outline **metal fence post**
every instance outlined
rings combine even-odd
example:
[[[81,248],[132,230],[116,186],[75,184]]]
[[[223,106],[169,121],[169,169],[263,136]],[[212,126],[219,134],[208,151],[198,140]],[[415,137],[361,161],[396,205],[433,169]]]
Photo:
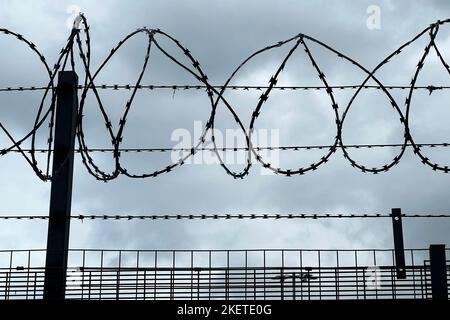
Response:
[[[397,279],[406,279],[405,257],[402,225],[401,208],[392,208],[392,221],[393,229],[394,245],[395,253],[396,273]]]
[[[74,154],[75,132],[78,102],[77,93],[78,77],[74,71],[61,71],[58,76],[57,96],[55,130],[55,137],[53,155],[53,162],[51,192],[47,245],[44,290],[44,299],[53,300],[60,300],[65,298],[65,293],[68,253],[71,206]]]
[[[448,300],[448,286],[447,281],[446,262],[446,258],[445,245],[439,244],[430,245],[429,250],[431,270],[431,276],[432,298],[434,300]]]

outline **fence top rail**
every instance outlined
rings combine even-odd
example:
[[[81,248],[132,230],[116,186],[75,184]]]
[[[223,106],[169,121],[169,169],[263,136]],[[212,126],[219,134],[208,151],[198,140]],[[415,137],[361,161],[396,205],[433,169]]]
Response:
[[[303,271],[319,271],[323,272],[339,270],[341,272],[359,270],[364,270],[373,268],[373,266],[368,265],[366,266],[344,266],[340,267],[334,266],[324,266],[326,267],[310,266],[295,267],[287,266],[268,266],[264,267],[258,266],[247,266],[229,267],[225,266],[213,267],[206,266],[202,267],[103,267],[100,266],[96,267],[69,267],[66,269],[70,272],[74,271],[85,272],[95,272],[99,271],[106,272],[119,272],[150,271],[232,271],[258,270],[271,271]],[[0,273],[23,272],[45,272],[45,267],[18,267],[10,268],[4,267],[0,269]],[[429,269],[430,265],[415,265],[404,267],[408,270],[423,269]],[[375,266],[381,270],[392,270],[397,268],[395,266],[387,265]],[[450,263],[447,267],[450,269]]]
[[[90,248],[84,249],[78,248],[69,249],[69,252],[120,252],[124,253],[131,252],[171,252],[213,252],[211,253],[218,252],[301,252],[333,252],[331,253],[341,252],[393,252],[395,249],[383,248],[347,249],[318,249],[308,248],[304,249],[300,248],[269,248],[257,249],[253,248],[247,249],[246,248],[240,249],[102,249]],[[0,249],[0,253],[21,252],[46,252],[46,249]],[[408,252],[413,251],[428,251],[428,248],[408,248],[404,250]],[[450,250],[450,248],[446,248],[445,250]]]

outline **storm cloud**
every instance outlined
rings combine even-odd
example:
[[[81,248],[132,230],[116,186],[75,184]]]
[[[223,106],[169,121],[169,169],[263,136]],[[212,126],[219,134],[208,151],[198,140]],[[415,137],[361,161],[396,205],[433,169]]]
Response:
[[[116,43],[128,33],[140,27],[159,28],[179,40],[201,64],[212,84],[221,85],[241,62],[254,51],[302,32],[322,41],[371,69],[402,44],[435,21],[450,17],[450,4],[446,1],[172,1],[2,1],[0,5],[0,26],[17,32],[32,40],[51,62],[55,60],[69,33],[65,22],[72,17],[66,10],[72,4],[80,7],[91,25],[93,66],[98,66]],[[389,213],[392,207],[401,207],[405,213],[448,213],[450,177],[425,167],[409,148],[401,162],[387,173],[375,175],[363,173],[351,166],[338,150],[320,169],[302,176],[261,176],[258,164],[244,180],[234,180],[218,165],[187,165],[159,177],[142,180],[121,177],[108,183],[99,182],[89,175],[77,155],[73,193],[73,213],[153,214],[157,213]],[[230,221],[153,221],[137,222],[72,221],[70,247],[75,248],[186,249],[207,248],[389,248],[393,246],[390,219],[346,220]],[[195,121],[207,121],[211,109],[204,91],[140,91],[133,106],[124,140],[124,147],[172,147],[171,134],[177,128],[193,129]],[[273,95],[264,108],[255,128],[274,128],[280,130],[280,144],[328,144],[333,142],[336,128],[326,93],[282,92]],[[403,141],[403,128],[385,96],[377,90],[361,92],[346,121],[344,136],[346,143],[398,143]],[[48,212],[49,184],[40,181],[21,157],[11,154],[0,157],[1,214],[44,214]],[[448,91],[430,94],[426,91],[415,96],[411,117],[412,131],[416,142],[427,143],[450,142]],[[1,36],[0,41],[0,86],[43,85],[46,79],[36,57],[31,56],[22,45]],[[95,83],[125,84],[134,82],[142,65],[146,44],[144,36],[132,40],[116,55]],[[39,94],[23,94],[0,93],[2,122],[19,137],[30,129],[39,100]],[[47,222],[1,222],[0,228],[0,248],[45,248]],[[405,247],[426,247],[432,243],[450,244],[449,221],[417,219],[404,221]],[[408,85],[428,39],[425,35],[376,74],[384,84]],[[366,75],[320,47],[311,45],[311,50],[332,85],[359,84]],[[288,47],[269,52],[248,64],[232,84],[266,85]],[[198,84],[193,78],[156,52],[151,57],[148,71],[144,77],[142,84]],[[317,85],[319,80],[300,49],[287,66],[279,81],[289,85]],[[86,138],[90,147],[111,147],[93,96],[88,96],[85,119]],[[260,92],[231,91],[226,96],[247,127]],[[123,161],[134,171],[151,171],[170,163],[170,155],[126,155]],[[420,79],[420,85],[450,85],[446,71],[432,56]],[[119,119],[130,91],[105,91],[100,94],[115,124]],[[392,159],[398,149],[382,150],[349,150],[354,158],[370,165],[379,165]],[[281,164],[296,167],[307,165],[324,154],[320,151],[280,152]],[[380,30],[370,30],[366,24],[369,5],[379,5],[381,17]],[[231,115],[222,107],[218,112],[216,125],[219,129],[236,128]],[[437,42],[448,62],[449,27],[442,26]],[[429,154],[442,163],[449,163],[450,152],[443,148]],[[353,91],[335,93],[339,106],[345,106]],[[402,105],[407,91],[396,92],[392,95]],[[107,168],[111,167],[111,159],[103,155],[97,159]]]

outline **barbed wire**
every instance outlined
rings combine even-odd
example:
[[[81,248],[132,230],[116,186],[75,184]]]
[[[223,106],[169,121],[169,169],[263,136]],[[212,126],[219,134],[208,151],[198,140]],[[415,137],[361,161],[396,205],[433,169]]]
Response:
[[[155,90],[159,89],[182,90],[200,90],[207,89],[209,86],[201,85],[185,85],[181,84],[167,85],[154,85],[152,84],[135,86],[130,84],[104,84],[100,85],[90,85],[87,89],[104,89],[121,90],[142,89]],[[437,90],[445,90],[450,89],[450,86],[435,86],[431,85],[425,86],[395,85],[388,85],[384,87],[389,90],[396,90],[394,89],[403,90],[411,89],[418,90],[427,90],[430,94]],[[270,88],[267,86],[262,86],[250,85],[252,86],[234,85],[223,86],[217,85],[212,85],[209,87],[216,89],[221,89],[223,88],[231,90],[256,90],[260,91]],[[31,86],[25,87],[22,86],[18,87],[4,87],[0,88],[0,92],[21,91],[39,91],[46,90],[47,86]],[[274,86],[272,90],[318,90],[327,89],[327,86]],[[350,85],[339,85],[329,86],[329,88],[338,90],[353,89],[358,89],[362,86],[356,84]],[[370,85],[364,85],[361,89],[382,89],[382,86]],[[86,89],[82,84],[75,87],[79,90]]]
[[[286,150],[299,151],[303,149],[326,149],[332,147],[332,145],[287,145],[285,146],[254,146],[253,148],[258,151],[267,150],[271,151],[274,150]],[[116,151],[127,153],[130,152],[181,152],[191,152],[192,148],[165,147],[163,148],[121,148]],[[388,148],[403,147],[403,144],[398,143],[396,144],[351,144],[343,146],[344,148],[355,149]],[[202,147],[197,149],[198,152],[203,151],[208,151],[212,152],[216,151],[248,151],[249,147],[219,147],[215,148],[211,147]],[[77,153],[85,152],[92,153],[98,152],[102,153],[113,152],[117,150],[110,148],[92,148],[84,150],[78,148],[71,151]],[[431,148],[446,147],[450,147],[450,143],[418,143],[417,146]],[[53,150],[43,149],[28,149],[14,150],[8,150],[8,153],[15,152],[25,152],[29,153],[33,152],[38,153],[44,153],[53,152]],[[407,144],[407,147],[412,147],[412,144]]]
[[[154,177],[170,172],[186,163],[186,159],[205,149],[206,135],[211,132],[212,150],[226,173],[235,178],[243,178],[248,175],[254,159],[264,167],[278,174],[286,176],[301,175],[316,170],[322,165],[339,149],[350,164],[361,171],[375,174],[387,171],[399,163],[407,147],[412,147],[414,152],[424,164],[436,171],[449,173],[448,165],[437,163],[427,157],[422,151],[422,147],[447,146],[447,144],[419,144],[414,141],[409,125],[410,110],[415,90],[428,90],[430,95],[436,90],[450,89],[446,86],[417,86],[417,79],[428,55],[433,50],[446,70],[450,75],[450,68],[444,59],[435,41],[441,26],[449,23],[450,19],[439,21],[430,25],[385,58],[372,70],[367,69],[355,60],[313,37],[300,33],[295,36],[260,49],[249,56],[235,69],[222,86],[209,84],[208,77],[190,51],[175,38],[159,29],[140,28],[125,36],[111,51],[97,69],[93,70],[91,66],[91,41],[89,27],[85,17],[80,15],[80,29],[73,29],[52,70],[43,56],[33,43],[19,34],[0,27],[0,33],[13,37],[24,44],[37,56],[44,67],[49,78],[48,86],[14,87],[0,88],[1,91],[19,91],[36,90],[44,92],[36,116],[33,128],[22,139],[16,140],[0,121],[0,128],[11,142],[10,146],[0,150],[0,156],[12,152],[19,152],[33,169],[39,178],[45,181],[51,179],[50,168],[54,127],[56,88],[54,81],[58,71],[81,69],[84,78],[78,87],[80,94],[76,131],[79,153],[88,172],[98,180],[107,181],[112,180],[122,175],[132,178],[143,178]],[[211,108],[211,112],[199,138],[195,145],[185,154],[181,154],[179,159],[155,171],[146,173],[130,173],[120,160],[125,127],[137,90],[170,89],[174,90],[191,89],[204,90]],[[281,150],[327,149],[326,153],[312,164],[303,167],[281,168],[270,163],[258,152],[264,149],[253,145],[251,137],[255,129],[255,124],[273,90],[304,90],[314,89],[325,91],[335,118],[336,134],[333,143],[323,146],[285,148],[277,146]],[[369,167],[354,160],[348,151],[354,147],[347,146],[343,140],[343,131],[345,120],[355,100],[363,89],[379,89],[387,97],[389,104],[398,115],[400,122],[404,128],[402,144],[381,144],[376,147],[395,146],[401,148],[392,160],[378,167]],[[128,84],[110,84],[96,85],[96,78],[120,48],[137,35],[145,35],[146,42],[145,56],[136,82]],[[246,159],[244,168],[239,171],[232,171],[224,161],[215,138],[215,121],[219,105],[231,114],[238,128],[245,136]],[[89,147],[84,134],[84,113],[88,92],[93,94],[111,142],[111,149],[99,149],[99,152],[111,151],[115,163],[113,171],[107,172],[90,156],[94,149]],[[386,86],[374,75],[385,65],[418,39],[426,36],[430,38],[419,60],[409,86]],[[241,70],[254,58],[266,52],[289,45],[287,53],[265,86],[239,86],[231,84]],[[193,78],[198,83],[194,85],[174,85],[142,84],[142,80],[146,72],[152,50],[159,50],[163,55]],[[333,85],[329,83],[326,76],[310,49],[310,45],[317,46],[357,68],[367,76],[359,85]],[[299,50],[305,52],[307,60],[315,71],[322,85],[318,86],[277,86],[278,80],[292,57]],[[262,92],[252,113],[250,125],[246,128],[232,105],[225,97],[227,90],[251,90],[261,90]],[[104,89],[128,89],[131,93],[117,127],[113,126],[111,119],[98,92]],[[39,150],[35,147],[36,133],[48,121],[47,157],[45,169],[41,169],[35,155]],[[350,100],[343,108],[339,106],[333,90],[355,89]],[[408,90],[404,113],[389,90],[393,89]],[[169,41],[189,63],[183,63],[162,46],[163,41]],[[135,152],[169,150],[169,148],[136,148]],[[31,138],[31,147],[28,151],[20,146]],[[77,52],[83,65],[76,64],[74,57]],[[50,95],[51,100],[46,110],[44,105]],[[368,149],[376,145],[365,145]],[[238,148],[229,148],[226,150],[238,150]],[[369,80],[376,84],[369,85]]]
[[[120,220],[124,221],[133,220],[219,220],[242,219],[268,219],[272,220],[289,219],[335,219],[384,218],[392,218],[392,214],[378,214],[376,213],[368,214],[297,214],[251,214],[220,213],[222,214],[184,214],[149,214],[139,215],[135,214],[131,215],[115,214],[78,214],[67,217],[67,219],[78,220]],[[0,220],[49,220],[48,215],[10,215],[8,216],[0,216]],[[404,218],[450,218],[450,214],[433,214],[426,213],[422,214],[400,214]]]

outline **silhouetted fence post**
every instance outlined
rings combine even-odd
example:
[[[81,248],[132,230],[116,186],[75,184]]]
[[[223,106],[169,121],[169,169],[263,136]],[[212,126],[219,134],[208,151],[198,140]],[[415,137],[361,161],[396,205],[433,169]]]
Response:
[[[72,189],[75,135],[78,102],[77,93],[78,78],[75,72],[71,71],[61,71],[58,76],[55,130],[55,138],[53,152],[53,161],[51,193],[48,231],[44,291],[44,299],[53,300],[60,300],[65,298],[65,292],[68,254],[70,222]]]
[[[430,245],[429,250],[431,271],[432,300],[448,300],[448,286],[447,281],[446,258],[445,245]]]
[[[392,223],[393,227],[394,247],[395,255],[396,271],[397,279],[406,279],[405,257],[403,236],[402,223],[401,208],[393,208],[391,212],[392,212]]]

